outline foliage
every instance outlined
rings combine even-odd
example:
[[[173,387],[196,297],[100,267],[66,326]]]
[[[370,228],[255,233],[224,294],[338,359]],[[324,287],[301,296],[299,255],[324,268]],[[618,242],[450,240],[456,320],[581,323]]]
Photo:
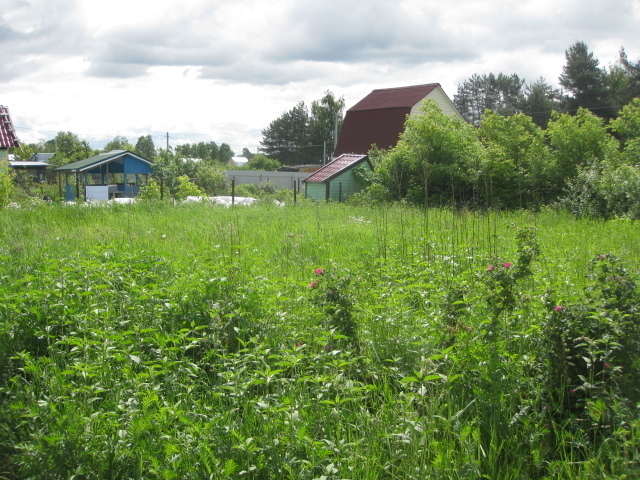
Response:
[[[481,174],[482,178],[491,183],[491,199],[487,199],[487,203],[494,206],[504,206],[509,208],[534,206],[549,198],[553,179],[553,167],[549,150],[545,144],[544,133],[533,121],[531,117],[521,114],[505,117],[488,110],[483,117],[478,129],[478,134],[487,151]]]
[[[273,171],[277,170],[281,166],[280,162],[276,159],[270,158],[263,154],[259,154],[252,156],[244,167],[245,169],[252,170]]]
[[[77,135],[71,132],[58,132],[55,138],[44,143],[44,152],[56,152],[51,162],[56,166],[60,166],[94,156],[95,152],[90,147],[87,141],[79,139]]]
[[[6,160],[0,158],[0,211],[8,205],[10,196],[14,186],[13,177],[14,176],[11,168]]]
[[[615,109],[611,106],[609,90],[607,86],[606,72],[599,67],[599,62],[589,50],[585,43],[579,41],[567,49],[565,53],[566,59],[566,64],[563,68],[563,72],[559,78],[560,85],[571,95],[566,99],[567,108],[575,112],[580,108],[587,109],[596,115],[606,118],[612,118],[615,114]]]
[[[332,153],[337,142],[337,135],[341,130],[343,121],[342,115],[345,105],[344,97],[336,98],[332,92],[327,90],[321,99],[312,101],[310,110],[309,127],[310,142],[314,147],[313,159],[321,158],[325,155],[323,163],[330,161]]]
[[[200,166],[197,172],[197,177],[196,184],[203,189],[206,194],[211,195],[223,195],[227,193],[229,187],[227,177],[222,169],[216,165],[208,164]]]
[[[575,115],[554,113],[552,119],[547,128],[546,132],[555,162],[558,180],[565,182],[575,177],[580,167],[608,160],[614,161],[618,147],[617,141],[608,133],[603,120],[586,109],[579,108]]]
[[[342,122],[341,113],[344,107],[344,98],[336,99],[332,91],[326,91],[322,98],[311,103],[311,112],[307,107],[304,102],[300,102],[293,108],[270,123],[269,127],[262,131],[261,151],[271,158],[278,158],[283,165],[292,165],[308,163],[322,163],[322,158],[324,151],[330,155],[336,140],[335,135],[336,128],[340,128]]]
[[[640,216],[640,170],[639,166],[606,164],[602,166],[598,165],[589,166],[581,169],[576,177],[568,182],[567,195],[561,202],[576,216],[598,218],[626,217],[638,220]]]
[[[532,84],[525,86],[524,98],[519,102],[518,106],[522,113],[531,117],[534,123],[540,127],[545,129],[551,117],[552,112],[560,109],[563,97],[560,91],[547,84],[545,80],[541,77]]]
[[[105,145],[103,152],[107,153],[114,150],[127,150],[133,152],[135,149],[135,147],[129,143],[127,138],[122,136],[117,136]]]
[[[205,163],[210,163],[219,161],[222,162],[220,152],[221,147],[219,147],[215,142],[211,141],[212,142],[201,142],[190,144],[189,143],[178,145],[175,150],[175,154],[180,157],[190,159],[196,158],[205,161]]]
[[[618,117],[610,122],[610,129],[614,132],[621,138],[622,146],[622,153],[623,161],[631,165],[638,165],[640,158],[640,98],[636,98],[621,109]]]
[[[478,125],[486,109],[492,110],[502,115],[511,115],[516,113],[519,105],[523,98],[522,88],[525,80],[519,78],[517,74],[507,75],[500,73],[496,76],[491,72],[488,76],[475,74],[459,86],[457,92],[454,96],[453,101],[457,109],[464,118],[473,125]]]
[[[393,199],[406,199],[412,202],[425,205],[434,204],[464,203],[472,200],[473,194],[472,184],[477,177],[484,153],[473,128],[464,122],[443,113],[434,101],[426,101],[419,115],[407,119],[406,127],[397,146],[384,155],[376,169],[374,184],[381,184]]]
[[[162,196],[161,191],[160,185],[155,179],[151,178],[148,183],[148,184],[141,188],[137,199],[144,200],[160,200]]]
[[[7,478],[249,478],[339,479],[344,478],[582,479],[639,477],[640,418],[637,407],[638,349],[637,286],[640,257],[635,242],[640,232],[637,222],[576,219],[560,211],[478,212],[389,205],[359,208],[336,204],[299,204],[281,209],[270,202],[229,209],[204,203],[161,202],[90,208],[79,205],[35,205],[0,216],[0,419],[0,475]]]
[[[309,120],[309,115],[304,102],[299,102],[296,106],[270,123],[269,127],[262,131],[261,149],[268,157],[277,158],[285,165],[293,165],[310,161],[313,157],[310,148],[311,144],[308,132]]]
[[[154,161],[156,157],[156,149],[152,139],[151,135],[146,135],[144,136],[140,136],[137,141],[135,147],[133,151],[137,154],[146,159],[150,161]]]
[[[178,200],[182,200],[190,196],[203,196],[205,192],[199,187],[195,184],[191,182],[190,178],[186,175],[182,175],[177,178],[178,183],[176,187],[175,191],[172,192],[172,197]]]

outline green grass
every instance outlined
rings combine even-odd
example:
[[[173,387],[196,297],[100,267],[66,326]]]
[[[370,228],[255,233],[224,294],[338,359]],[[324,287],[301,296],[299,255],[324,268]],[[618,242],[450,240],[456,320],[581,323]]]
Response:
[[[638,295],[635,286],[640,268],[639,225],[633,221],[579,221],[562,212],[477,213],[400,207],[359,208],[336,204],[260,205],[228,209],[196,204],[174,205],[167,203],[103,207],[43,205],[0,212],[0,478],[157,478],[424,479],[633,478],[639,471],[640,422],[637,407]],[[540,250],[526,273],[524,252],[534,245]],[[535,227],[527,243],[518,245],[518,237],[528,227]]]

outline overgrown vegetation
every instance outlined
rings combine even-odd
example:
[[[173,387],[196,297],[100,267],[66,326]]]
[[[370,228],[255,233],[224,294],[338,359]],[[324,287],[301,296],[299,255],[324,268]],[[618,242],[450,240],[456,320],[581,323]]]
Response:
[[[5,210],[0,218],[0,442],[0,476],[11,479],[110,478],[473,479],[555,479],[636,478],[640,472],[639,359],[638,225],[630,220],[595,221],[555,211],[486,213],[392,206],[360,208],[334,204],[303,204],[282,208],[266,203],[246,208],[164,203],[101,207],[47,205]]]

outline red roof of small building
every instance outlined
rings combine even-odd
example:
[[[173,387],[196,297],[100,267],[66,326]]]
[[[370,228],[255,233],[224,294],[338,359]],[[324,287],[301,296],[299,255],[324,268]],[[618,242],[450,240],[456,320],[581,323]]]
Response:
[[[312,174],[303,181],[308,182],[313,182],[322,183],[330,180],[356,164],[360,163],[363,161],[367,160],[367,155],[353,155],[345,154],[340,156]]]
[[[437,83],[422,85],[374,90],[368,95],[347,111],[340,135],[334,153],[334,157],[345,153],[356,154],[367,154],[373,144],[382,149],[389,149],[396,145],[404,128],[405,122],[413,107],[440,85]]]
[[[12,123],[9,113],[8,107],[0,105],[0,148],[6,149],[11,148],[15,148],[19,147],[19,142]]]

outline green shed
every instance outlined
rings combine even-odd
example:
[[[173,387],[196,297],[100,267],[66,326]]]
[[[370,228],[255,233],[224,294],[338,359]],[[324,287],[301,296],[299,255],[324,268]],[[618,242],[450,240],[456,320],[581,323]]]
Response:
[[[343,201],[353,194],[362,189],[362,185],[359,181],[355,170],[363,169],[367,171],[372,171],[373,169],[367,155],[363,155],[343,154],[312,174],[303,181],[305,184],[305,197],[314,200],[327,200]]]

